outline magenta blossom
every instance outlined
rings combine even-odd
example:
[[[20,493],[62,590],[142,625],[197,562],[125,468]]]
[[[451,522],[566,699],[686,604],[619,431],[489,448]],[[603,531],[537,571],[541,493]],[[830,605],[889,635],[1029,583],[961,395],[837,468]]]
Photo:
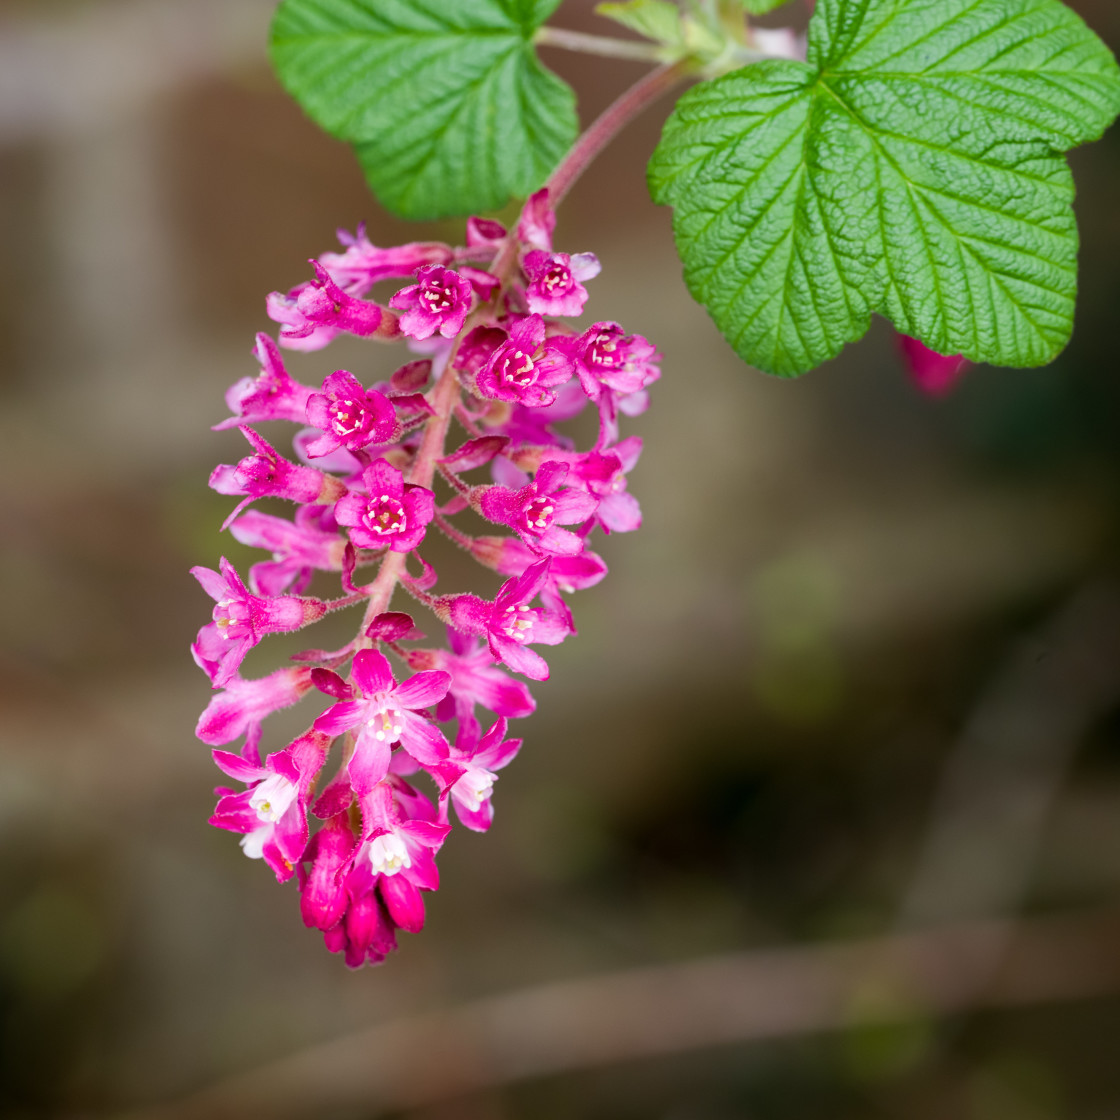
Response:
[[[470,594],[447,596],[437,601],[437,612],[461,632],[486,637],[492,655],[512,669],[534,680],[546,680],[550,672],[542,656],[524,647],[529,643],[558,644],[575,631],[566,613],[554,607],[532,608],[528,605],[547,584],[550,560],[544,559],[526,570],[521,576],[506,580],[493,603]]]
[[[618,323],[604,321],[592,325],[587,331],[575,338],[565,341],[566,348],[574,361],[581,385],[591,400],[598,402],[604,390],[610,390],[621,396],[627,396],[643,389],[659,377],[658,354],[655,347],[640,335],[627,335]]]
[[[419,933],[425,918],[422,891],[436,889],[439,880],[434,858],[448,830],[431,804],[403,781],[394,778],[378,786],[362,803],[364,834],[359,845],[352,832],[348,812],[333,816],[309,844],[304,858],[311,863],[310,871],[301,874],[304,922],[323,931],[328,950],[344,953],[347,965],[354,969],[366,963],[380,963],[396,946],[396,929]]]
[[[480,562],[503,575],[518,576],[540,559],[538,553],[516,538],[507,537],[482,536],[473,539],[470,552]],[[608,572],[607,564],[596,554],[586,549],[576,556],[553,556],[546,585],[554,591],[567,593],[592,587],[601,581]],[[495,708],[490,709],[499,714],[506,714]]]
[[[531,315],[515,322],[510,329],[507,340],[496,347],[477,374],[475,381],[478,392],[484,397],[520,403],[533,408],[551,405],[556,399],[556,389],[571,378],[573,369],[570,359],[556,344],[546,341],[546,325],[540,315]]]
[[[486,246],[498,247],[505,238],[507,234],[506,228],[500,223],[494,220],[475,216],[468,218],[466,225],[466,243],[468,247],[475,248]]]
[[[449,830],[448,826],[438,823],[436,812],[429,802],[399,778],[378,783],[360,798],[365,840],[354,856],[354,869],[383,877],[378,887],[385,888],[387,880],[398,877],[416,890],[436,890],[440,882],[435,857]],[[391,898],[399,884],[394,884],[390,891]],[[400,786],[406,793],[405,797],[398,796]],[[386,896],[386,903],[393,912],[390,898]],[[404,891],[406,899],[414,892]]]
[[[494,659],[487,646],[480,643],[478,637],[466,634],[447,626],[450,649],[417,649],[406,651],[405,658],[413,670],[438,670],[448,673],[451,679],[447,695],[437,708],[436,715],[441,720],[472,718],[476,703],[500,716],[520,718],[530,715],[537,706],[526,684],[512,678],[494,664]]]
[[[556,215],[549,201],[549,189],[545,187],[533,194],[527,201],[523,209],[518,226],[518,237],[520,242],[532,249],[551,252],[552,248],[552,237],[556,224]]]
[[[325,604],[318,599],[293,597],[262,598],[251,594],[230,563],[222,556],[219,573],[198,565],[190,570],[209,596],[216,600],[212,622],[202,627],[192,648],[196,663],[206,672],[215,688],[224,687],[232,680],[246,654],[268,633],[294,631],[321,618],[326,612]]]
[[[343,953],[347,966],[356,969],[365,964],[379,964],[397,947],[396,932],[398,925],[389,913],[378,891],[379,880],[357,870],[352,859],[357,843],[349,824],[348,813],[331,819],[312,839],[303,858],[311,862],[311,870],[301,876],[302,907],[305,924],[322,929],[328,951]],[[423,923],[423,908],[421,903],[420,928]]]
[[[563,450],[542,449],[539,456],[570,464],[567,485],[584,489],[598,499],[598,506],[594,513],[594,524],[601,526],[606,533],[636,531],[641,525],[641,511],[637,500],[627,492],[626,475],[634,468],[641,454],[642,442],[640,437],[634,436],[621,441],[613,447],[598,451],[576,453]]]
[[[426,488],[404,484],[402,473],[380,458],[365,469],[362,477],[367,493],[350,492],[335,505],[335,516],[339,524],[349,528],[351,541],[360,548],[388,548],[395,552],[407,552],[417,547],[424,537],[427,525],[433,520],[435,512],[434,494]]]
[[[268,335],[258,332],[254,353],[261,367],[261,373],[255,378],[245,378],[235,383],[226,393],[226,404],[234,415],[214,426],[214,430],[222,430],[249,423],[274,420],[302,421],[305,413],[306,403],[313,390],[293,380],[287,372],[277,347]]]
[[[402,333],[419,340],[427,339],[437,332],[444,338],[453,338],[459,334],[473,303],[474,289],[468,277],[451,269],[438,265],[426,265],[417,272],[417,282],[398,291],[389,299],[389,306],[403,312],[399,320]]]
[[[594,254],[584,253],[573,255],[562,253],[551,254],[541,250],[533,250],[525,255],[522,266],[529,281],[526,292],[529,311],[534,314],[574,317],[581,314],[589,294],[581,281],[592,279],[601,271],[600,263]]]
[[[396,931],[398,927],[389,914],[377,891],[373,889],[359,890],[350,884],[354,876],[352,872],[346,876],[345,896],[348,902],[344,917],[336,926],[324,932],[324,942],[329,952],[343,953],[347,968],[356,969],[366,964],[380,964],[397,948]]]
[[[354,691],[330,670],[315,670],[316,685],[341,699],[315,721],[315,728],[334,737],[355,727],[359,728],[353,753],[348,764],[350,785],[359,795],[370,790],[388,774],[392,745],[398,743],[421,764],[435,763],[446,757],[447,745],[442,733],[420,712],[443,699],[451,683],[449,674],[437,671],[419,673],[398,686],[387,659],[378,651],[366,649],[356,653],[353,664],[352,678],[361,695],[361,699],[349,699]]]
[[[330,738],[311,730],[284,750],[270,755],[262,766],[229,752],[215,750],[212,755],[219,767],[231,777],[250,784],[242,793],[223,789],[210,824],[242,834],[241,847],[250,859],[264,858],[281,882],[290,879],[308,841],[307,805],[311,784],[322,768],[330,743]]]
[[[321,393],[312,394],[307,401],[306,421],[324,433],[304,446],[309,459],[326,455],[342,447],[354,453],[371,444],[385,444],[393,442],[399,434],[399,426],[393,405],[387,397],[374,390],[366,391],[352,374],[340,369],[324,379]]]
[[[583,551],[583,538],[558,526],[585,522],[595,511],[599,499],[584,489],[563,489],[569,473],[569,464],[548,461],[540,467],[534,480],[522,488],[514,490],[501,486],[476,487],[472,494],[472,505],[488,520],[511,527],[524,542],[544,555],[573,556]]]
[[[377,304],[353,297],[335,283],[327,269],[319,261],[311,260],[317,278],[291,289],[286,295],[278,292],[270,293],[267,302],[267,311],[270,318],[281,324],[279,341],[291,349],[317,350],[329,343],[338,333],[345,332],[361,337],[395,338],[399,333],[396,315]]]
[[[363,223],[353,235],[344,230],[337,231],[338,240],[346,247],[343,253],[328,252],[321,255],[320,260],[332,279],[349,295],[364,296],[373,285],[380,280],[405,278],[414,275],[419,268],[428,264],[449,264],[455,255],[448,245],[437,242],[413,242],[391,247],[379,247],[370,243]]]
[[[302,666],[281,669],[263,678],[250,680],[235,676],[228,681],[224,691],[214,695],[199,719],[196,729],[196,736],[207,745],[218,746],[232,742],[245,734],[254,737],[262,721],[271,713],[295,704],[312,688],[311,668]]]
[[[274,559],[256,563],[249,569],[249,583],[255,592],[268,596],[280,595],[290,589],[298,595],[310,584],[314,570],[341,571],[346,542],[339,537],[336,526],[331,532],[319,527],[319,506],[300,506],[293,521],[252,510],[244,513],[228,525],[231,533],[241,544],[268,550]]]
[[[508,726],[505,719],[500,717],[483,736],[477,721],[472,718],[462,718],[460,722],[459,731],[447,761],[435,770],[444,785],[441,802],[449,793],[459,819],[466,827],[479,832],[488,830],[493,821],[492,790],[498,777],[495,771],[502,769],[516,756],[522,744],[522,739],[505,740]]]
[[[311,839],[303,854],[303,861],[312,864],[309,871],[301,871],[301,912],[305,925],[325,931],[337,925],[345,915],[349,901],[343,873],[358,845],[358,839],[350,826],[349,812],[345,811],[331,817]]]
[[[952,391],[971,363],[961,355],[943,355],[927,347],[918,339],[899,334],[897,338],[899,349],[912,380],[922,392],[931,397],[944,397]]]
[[[240,431],[255,449],[255,454],[245,457],[237,465],[220,464],[210,475],[209,486],[223,495],[245,495],[247,500],[238,504],[225,523],[226,528],[238,513],[254,499],[262,497],[277,497],[301,503],[331,504],[345,493],[346,487],[340,480],[309,467],[295,464],[280,455],[264,438],[247,426],[241,426]]]

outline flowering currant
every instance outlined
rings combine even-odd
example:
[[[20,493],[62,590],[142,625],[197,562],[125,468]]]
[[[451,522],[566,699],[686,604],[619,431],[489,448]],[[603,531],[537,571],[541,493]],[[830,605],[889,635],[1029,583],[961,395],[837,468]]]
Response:
[[[226,522],[236,540],[269,554],[249,568],[249,587],[223,558],[220,572],[192,570],[217,606],[191,649],[218,691],[198,721],[198,738],[217,748],[216,763],[241,789],[222,787],[211,823],[240,834],[245,855],[263,859],[281,881],[296,879],[304,921],[353,967],[381,961],[395,947],[398,930],[419,931],[425,920],[424,894],[439,887],[436,857],[455,818],[472,831],[491,827],[497,773],[515,757],[523,740],[509,736],[509,721],[528,717],[537,706],[526,682],[547,680],[549,667],[532,645],[555,645],[576,631],[567,596],[602,580],[607,564],[587,546],[592,532],[637,529],[641,514],[624,487],[642,444],[634,437],[618,440],[618,415],[644,408],[643,390],[657,377],[657,353],[649,342],[605,320],[580,333],[560,319],[581,313],[596,258],[552,251],[555,217],[546,190],[532,197],[514,234],[487,219],[471,219],[463,249],[426,242],[389,250],[373,246],[362,231],[314,263],[315,280],[267,301],[283,347],[316,351],[341,333],[406,343],[415,353],[369,389],[343,369],[327,373],[317,391],[288,376],[275,342],[261,334],[254,349],[262,372],[231,387],[222,429],[237,428],[252,447],[249,456],[213,471],[211,487],[242,500]],[[358,605],[365,611],[354,638],[342,650],[304,650],[292,665],[252,680],[240,676],[241,659],[268,633],[301,629],[327,613]],[[447,536],[483,565],[507,578],[492,601],[468,591],[433,593],[439,575],[418,551],[432,530]],[[334,701],[298,739],[261,754],[268,716],[297,703],[316,688]],[[447,645],[427,644],[411,616],[388,606],[399,586],[447,627]],[[599,411],[599,432],[592,448],[579,451],[561,426],[587,408]],[[294,459],[263,438],[254,425],[270,420],[292,423]],[[471,537],[457,519],[471,509],[506,534]],[[365,298],[375,281],[408,279],[383,309]],[[244,508],[260,497],[295,503],[293,516]],[[304,597],[314,578],[340,581],[336,599]],[[448,444],[455,420],[465,429],[458,444]],[[338,759],[330,782],[322,774],[332,752]],[[377,565],[372,582],[358,582],[359,571]],[[411,782],[429,781],[430,797]]]

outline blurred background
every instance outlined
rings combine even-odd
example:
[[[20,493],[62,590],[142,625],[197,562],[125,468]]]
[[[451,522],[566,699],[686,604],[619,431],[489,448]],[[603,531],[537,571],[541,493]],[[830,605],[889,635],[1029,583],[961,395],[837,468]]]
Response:
[[[682,287],[667,213],[648,202],[642,172],[668,105],[652,110],[589,170],[561,213],[557,247],[601,256],[589,311],[653,338],[665,357],[650,413],[625,427],[647,441],[631,485],[645,511],[643,531],[602,544],[612,577],[574,601],[580,636],[554,651],[521,757],[501,778],[492,833],[452,832],[426,929],[382,967],[351,974],[300,921],[296,895],[206,823],[218,774],[192,728],[211,691],[186,649],[211,608],[187,568],[248,554],[217,529],[230,504],[205,486],[212,465],[241,456],[237,433],[213,433],[227,385],[257,369],[249,351],[269,293],[307,278],[306,258],[334,247],[333,230],[366,221],[378,245],[427,236],[460,240],[460,223],[406,227],[377,208],[347,148],[319,133],[275,84],[264,55],[271,0],[0,0],[0,618],[0,1113],[4,1116],[251,1116],[642,1120],[1118,1120],[1120,1109],[1120,389],[1115,343],[1120,249],[1120,132],[1072,156],[1085,249],[1074,343],[1043,371],[973,370],[946,401],[924,399],[905,379],[885,324],[824,369],[787,384],[743,367]],[[576,86],[585,123],[643,69],[549,50],[545,60]],[[307,382],[343,365],[371,383],[397,355],[343,343],[290,365]],[[1112,46],[1120,45],[1120,11],[1108,0],[1072,4]],[[554,23],[612,34],[587,0],[566,0]],[[450,554],[435,553],[448,590],[468,586]],[[280,638],[246,665],[250,674],[279,662]]]

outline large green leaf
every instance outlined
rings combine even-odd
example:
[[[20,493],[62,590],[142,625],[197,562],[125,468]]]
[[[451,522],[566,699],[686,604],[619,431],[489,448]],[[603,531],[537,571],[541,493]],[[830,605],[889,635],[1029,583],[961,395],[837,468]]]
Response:
[[[1057,0],[820,0],[810,28],[808,62],[767,61],[698,86],[679,101],[650,165],[650,188],[656,200],[674,206],[674,227],[689,286],[745,361],[771,372],[792,376],[814,367],[866,333],[874,311],[937,351],[1002,365],[1029,366],[1050,362],[1071,335],[1076,289],[1077,230],[1072,209],[1073,182],[1062,152],[1099,136],[1120,110],[1120,72],[1110,52],[1076,15]]]
[[[282,0],[272,24],[271,57],[280,79],[314,120],[332,134],[355,145],[373,190],[387,207],[409,218],[429,218],[496,208],[512,195],[523,197],[538,188],[575,138],[578,126],[572,89],[539,63],[531,42],[533,33],[553,11],[560,0]]]

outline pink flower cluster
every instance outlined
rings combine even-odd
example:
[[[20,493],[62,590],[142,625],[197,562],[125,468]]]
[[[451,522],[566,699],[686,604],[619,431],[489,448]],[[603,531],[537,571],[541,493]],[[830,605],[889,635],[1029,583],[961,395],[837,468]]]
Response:
[[[224,557],[218,570],[192,569],[215,605],[191,652],[218,691],[198,721],[197,737],[215,748],[243,740],[240,751],[214,750],[215,762],[240,788],[220,787],[212,824],[239,833],[246,856],[264,859],[280,881],[297,880],[304,921],[353,967],[382,960],[396,945],[396,930],[419,931],[425,919],[424,894],[440,884],[435,858],[455,817],[469,829],[484,831],[492,824],[494,782],[521,745],[508,726],[536,708],[529,687],[509,671],[538,682],[548,678],[548,665],[534,646],[555,645],[576,631],[566,597],[603,579],[607,565],[588,545],[595,528],[621,533],[639,528],[641,512],[626,483],[642,449],[638,437],[620,438],[619,417],[641,413],[658,372],[656,348],[607,320],[580,330],[562,320],[581,315],[598,262],[593,255],[553,252],[555,217],[544,189],[527,203],[515,233],[485,219],[470,219],[464,248],[428,242],[378,249],[363,234],[341,235],[345,250],[313,261],[314,279],[267,301],[283,347],[319,351],[340,333],[407,345],[413,356],[383,380],[367,388],[349,371],[331,371],[317,388],[292,379],[272,338],[258,334],[255,353],[261,372],[232,386],[225,398],[232,415],[215,428],[237,428],[248,444],[246,457],[212,472],[210,487],[240,500],[225,524],[238,541],[268,553],[242,577]],[[365,612],[355,638],[340,651],[308,650],[262,679],[241,677],[243,657],[269,633],[299,630],[332,612],[361,604]],[[439,575],[418,551],[431,531],[442,532],[483,565],[507,577],[493,601],[470,593],[434,593]],[[334,700],[300,737],[273,753],[261,755],[262,721],[316,691]],[[398,585],[446,627],[447,646],[428,646],[412,615],[388,609]],[[583,452],[559,428],[591,405],[598,409],[598,438]],[[255,427],[275,420],[297,424],[290,455],[277,449]],[[382,306],[366,298],[375,282],[408,281]],[[290,518],[249,507],[265,496],[293,503]],[[335,598],[308,596],[312,581],[339,580]],[[481,519],[495,531],[473,536],[463,519]],[[463,430],[458,448],[446,447],[453,420]],[[428,796],[413,783],[422,771],[433,785]],[[486,469],[485,481],[464,477]]]

